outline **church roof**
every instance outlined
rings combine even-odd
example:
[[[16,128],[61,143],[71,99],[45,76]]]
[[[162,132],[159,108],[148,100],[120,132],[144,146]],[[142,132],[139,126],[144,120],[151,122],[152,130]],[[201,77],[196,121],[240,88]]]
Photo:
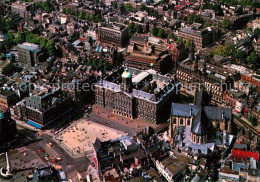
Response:
[[[192,114],[195,115],[197,114],[200,108],[201,107],[199,107],[195,105],[182,104],[178,103],[172,103],[171,114],[175,116],[176,116],[190,117],[190,109],[192,109]]]
[[[191,117],[191,111],[194,118],[194,119],[191,131],[193,133],[200,136],[208,134],[207,133],[207,124],[208,120],[229,120],[229,122],[232,118],[232,110],[227,108],[220,108],[212,106],[203,106],[207,103],[205,103],[205,98],[203,97],[205,92],[202,89],[202,91],[198,93],[196,100],[196,105],[183,104],[177,103],[172,103],[171,114],[171,115],[181,117]]]

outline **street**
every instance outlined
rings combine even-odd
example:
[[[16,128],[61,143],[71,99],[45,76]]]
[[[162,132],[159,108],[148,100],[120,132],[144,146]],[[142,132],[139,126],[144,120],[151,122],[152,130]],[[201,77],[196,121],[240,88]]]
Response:
[[[62,161],[56,163],[61,166],[66,175],[67,179],[71,179],[73,182],[78,180],[77,176],[77,172],[87,171],[89,164],[90,166],[90,160],[86,157],[73,158],[65,151],[53,140],[51,136],[47,135],[43,135],[39,137],[37,141],[32,143],[27,146],[28,149],[35,152],[36,155],[42,160],[46,162],[46,164],[48,163],[45,158],[44,153],[39,150],[39,147],[43,148],[48,155],[49,155],[49,159],[54,158],[62,158]],[[25,130],[19,127],[18,130],[24,135],[28,137],[30,137],[35,134],[27,129],[25,133]],[[52,146],[49,145],[50,141],[52,144]]]

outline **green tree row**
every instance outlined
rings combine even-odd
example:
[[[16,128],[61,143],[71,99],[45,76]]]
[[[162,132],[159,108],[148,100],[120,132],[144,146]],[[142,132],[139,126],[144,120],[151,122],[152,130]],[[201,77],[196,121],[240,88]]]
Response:
[[[0,16],[0,32],[6,33],[10,30],[12,30],[16,27],[14,27],[14,23],[10,20],[7,19],[2,16]]]
[[[165,36],[165,34],[164,29],[159,29],[156,27],[155,26],[152,30],[152,35],[157,37],[164,38]]]
[[[51,2],[47,1],[38,1],[36,2],[35,3],[35,9],[41,9],[49,13],[55,10],[55,7]]]
[[[234,58],[240,62],[251,65],[253,69],[259,69],[260,67],[260,58],[258,54],[255,53],[257,52],[251,52],[250,55],[247,56],[247,55],[244,51],[240,50],[234,50],[236,49],[232,46],[219,45],[215,50],[211,51],[211,55],[221,55],[219,56],[227,57],[232,56],[230,57]]]
[[[204,21],[201,17],[200,15],[192,14],[189,16],[189,22],[190,24],[195,22],[196,23],[204,23]]]
[[[129,23],[129,32],[132,34],[136,32],[139,33],[143,33],[144,31],[141,25],[139,25],[136,27],[134,22],[130,22],[132,23]]]
[[[260,3],[259,1],[247,0],[219,0],[217,1],[222,2],[229,5],[233,6],[238,5],[249,6],[253,8],[260,8]]]
[[[102,14],[96,14],[88,15],[84,12],[78,10],[74,11],[73,10],[69,8],[65,8],[64,10],[63,8],[63,13],[67,15],[73,15],[79,18],[79,19],[92,21],[96,23],[100,22],[102,20],[101,15]]]
[[[215,10],[217,15],[219,16],[223,16],[224,14],[222,9],[220,5],[218,4],[214,4],[206,3],[203,5],[203,9],[208,9]]]
[[[79,64],[83,64],[88,66],[92,66],[93,69],[99,69],[110,70],[111,68],[111,66],[108,61],[104,60],[105,59],[95,58],[83,59],[82,57],[78,57],[78,60],[77,60]]]

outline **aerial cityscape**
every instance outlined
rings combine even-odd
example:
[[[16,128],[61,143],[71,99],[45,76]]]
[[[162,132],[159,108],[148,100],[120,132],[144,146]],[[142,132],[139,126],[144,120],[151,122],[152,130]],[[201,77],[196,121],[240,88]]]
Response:
[[[0,182],[168,182],[233,182],[260,182],[260,6],[260,0],[67,0],[0,0]]]

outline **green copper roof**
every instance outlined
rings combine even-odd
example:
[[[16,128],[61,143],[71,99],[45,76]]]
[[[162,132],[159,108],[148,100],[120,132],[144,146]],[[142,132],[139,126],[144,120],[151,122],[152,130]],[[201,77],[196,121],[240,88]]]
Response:
[[[122,75],[122,78],[131,78],[132,76],[132,75],[127,68],[126,68]]]

